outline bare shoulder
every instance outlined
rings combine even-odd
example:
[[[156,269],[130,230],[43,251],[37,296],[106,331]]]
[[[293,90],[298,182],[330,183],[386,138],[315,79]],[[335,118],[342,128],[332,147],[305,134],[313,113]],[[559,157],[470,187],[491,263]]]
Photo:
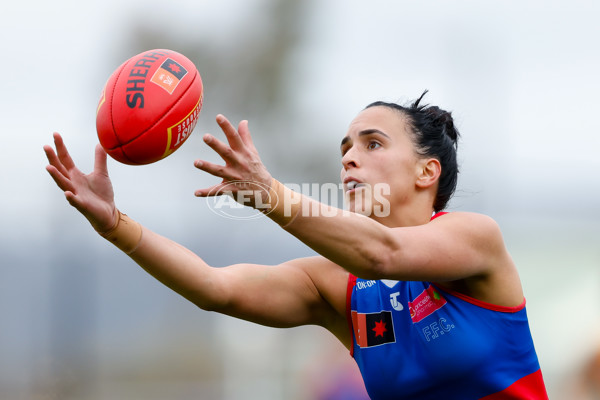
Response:
[[[467,278],[444,283],[446,286],[480,300],[503,306],[517,306],[523,302],[523,294],[520,280],[516,266],[505,244],[499,224],[491,217],[483,214],[467,212],[452,212],[434,219],[431,224],[436,224],[442,229],[448,229],[457,235],[462,236],[463,240],[469,241],[473,247],[480,249],[481,258],[480,263],[485,266],[483,274],[477,274]]]
[[[447,224],[458,225],[480,231],[483,233],[487,233],[496,234],[500,233],[500,229],[498,223],[490,216],[483,214],[471,212],[448,212],[436,218],[431,221],[432,224]]]
[[[492,256],[495,254],[500,255],[505,251],[504,240],[499,224],[490,216],[478,213],[468,212],[450,212],[434,219],[429,224],[432,228],[440,230],[451,235],[456,235],[462,239],[470,242],[484,251],[487,257]]]

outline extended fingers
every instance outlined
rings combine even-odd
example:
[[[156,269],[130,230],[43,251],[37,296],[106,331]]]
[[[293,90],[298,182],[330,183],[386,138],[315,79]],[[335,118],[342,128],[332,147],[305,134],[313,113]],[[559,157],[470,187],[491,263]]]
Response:
[[[222,182],[222,183],[206,188],[196,190],[194,194],[197,197],[210,197],[224,194],[221,190],[226,187],[231,183],[227,182]]]
[[[238,128],[238,132],[241,139],[247,147],[256,152],[256,149],[253,143],[248,126],[248,121],[246,120],[242,120],[239,125]]]
[[[233,150],[240,150],[244,148],[244,143],[238,132],[235,128],[229,121],[229,120],[220,113],[216,118],[218,124],[224,133],[226,137],[229,144]]]
[[[46,169],[53,179],[59,188],[65,192],[75,192],[75,188],[69,178],[65,176],[53,165],[47,165]]]
[[[233,174],[233,170],[225,166],[220,165],[200,160],[196,160],[194,163],[195,167],[212,175],[222,178],[226,180],[236,180],[240,178]]]
[[[57,156],[54,150],[51,146],[45,145],[43,148],[49,163],[51,167],[52,166],[61,174],[67,177],[70,175],[64,166],[60,161]]]
[[[232,148],[223,142],[213,136],[209,134],[205,134],[203,138],[204,142],[216,152],[220,155],[223,160],[232,164],[237,164],[238,162],[235,152]]]
[[[75,165],[70,155],[69,154],[67,149],[62,138],[59,133],[54,133],[54,140],[58,158],[67,170],[69,170],[75,167]]]

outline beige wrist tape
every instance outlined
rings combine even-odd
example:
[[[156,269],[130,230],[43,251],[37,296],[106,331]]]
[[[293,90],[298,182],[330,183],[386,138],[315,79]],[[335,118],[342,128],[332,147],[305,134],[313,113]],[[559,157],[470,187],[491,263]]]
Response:
[[[273,178],[269,192],[271,207],[265,212],[267,216],[280,225],[280,226],[285,227],[291,223],[302,210],[302,195],[288,188],[277,180]]]
[[[118,216],[117,223],[113,228],[106,232],[100,234],[103,237],[127,254],[130,254],[136,250],[142,238],[142,229],[141,225],[124,214],[117,210]]]

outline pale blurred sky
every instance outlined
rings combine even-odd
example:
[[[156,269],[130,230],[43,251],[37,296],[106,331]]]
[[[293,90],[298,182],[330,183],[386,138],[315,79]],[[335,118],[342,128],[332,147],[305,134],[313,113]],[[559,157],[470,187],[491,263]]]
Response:
[[[598,16],[600,6],[590,1],[551,2],[533,1],[456,2],[341,1],[313,2],[311,14],[300,16],[310,31],[297,50],[287,83],[297,94],[293,105],[305,117],[306,141],[321,142],[335,150],[351,118],[369,102],[377,99],[408,101],[429,88],[428,101],[453,111],[463,135],[460,152],[463,168],[461,187],[470,192],[508,196],[502,207],[509,203],[511,212],[540,210],[586,216],[600,197],[599,180],[594,173],[600,166],[596,151],[600,144],[596,121],[600,65]],[[53,129],[62,132],[82,167],[91,167],[90,153],[96,140],[94,129],[94,109],[104,81],[116,65],[110,49],[126,41],[132,17],[171,27],[174,37],[208,37],[228,52],[228,44],[236,41],[253,24],[260,28],[262,1],[170,2],[168,6],[158,1],[109,1],[80,3],[62,0],[55,2],[9,2],[0,16],[3,52],[1,101],[3,146],[0,160],[2,171],[3,205],[12,211],[5,218],[47,209],[40,207],[40,195],[55,197],[44,171],[40,145],[49,142]],[[215,128],[212,115],[202,115],[196,135]],[[271,117],[266,114],[250,122],[256,124]],[[226,102],[218,107],[227,114]]]
[[[266,154],[273,151],[306,154],[305,163],[311,163],[311,150],[329,148],[335,161],[322,172],[328,176],[337,177],[340,142],[350,121],[366,105],[375,100],[407,102],[428,89],[427,101],[452,111],[463,137],[458,149],[462,172],[453,208],[488,213],[500,221],[517,261],[521,261],[524,285],[534,294],[527,299],[530,314],[537,312],[536,322],[531,322],[542,362],[547,361],[550,376],[559,376],[560,361],[570,354],[561,347],[575,341],[582,348],[588,334],[599,327],[597,270],[600,270],[600,132],[597,124],[600,104],[600,2],[580,1],[311,1],[310,12],[297,17],[306,25],[306,33],[290,61],[286,84],[294,94],[289,105],[296,111],[293,121],[285,121],[278,132],[263,132],[260,142]],[[52,265],[33,265],[37,247],[56,242],[68,249],[96,239],[82,219],[67,204],[44,169],[47,164],[41,146],[50,143],[52,131],[61,131],[76,161],[85,172],[91,170],[94,144],[97,142],[94,123],[97,100],[106,79],[120,62],[114,53],[135,55],[125,47],[134,20],[169,29],[173,38],[206,40],[225,53],[251,29],[261,29],[262,11],[268,0],[131,1],[9,1],[0,11],[0,239],[2,252],[9,255],[10,267],[0,256],[0,272],[29,270],[31,274],[19,276],[19,282],[0,281],[0,289],[13,294],[29,283],[52,276]],[[194,189],[214,183],[191,166],[194,158],[211,157],[198,138],[207,131],[215,132],[214,115],[202,114],[193,137],[171,157],[148,167],[128,167],[112,161],[109,164],[119,206],[151,227],[187,245],[196,243],[196,237],[181,234],[207,228],[236,242],[237,252],[213,256],[218,265],[258,246],[237,224],[220,220],[192,195]],[[587,304],[572,315],[581,329],[571,331],[566,324],[556,325],[555,314],[541,303],[566,313],[573,313],[573,306]],[[290,149],[268,149],[268,135],[286,135],[285,122],[293,124]],[[274,241],[296,256],[306,254],[282,232]],[[250,128],[272,127],[273,115],[251,116]],[[258,232],[276,234],[277,229],[262,221],[244,225]],[[0,349],[10,347],[22,331],[12,327]],[[22,311],[25,327],[45,327],[32,322],[35,311]],[[22,304],[5,294],[3,312],[14,312],[7,304]],[[13,249],[36,245],[31,254],[14,255]],[[227,115],[227,99],[210,106]],[[567,293],[570,297],[559,300],[545,293]],[[103,243],[94,244],[96,254],[107,251]],[[39,339],[29,330],[23,340]],[[203,238],[211,245],[219,243],[216,237]],[[277,165],[268,165],[277,178]]]

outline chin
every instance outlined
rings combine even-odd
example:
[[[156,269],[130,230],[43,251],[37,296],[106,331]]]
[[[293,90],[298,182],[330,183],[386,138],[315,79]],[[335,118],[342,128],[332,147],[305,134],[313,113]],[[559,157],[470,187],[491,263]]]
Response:
[[[368,198],[366,199],[362,198],[357,198],[353,197],[352,199],[347,199],[346,204],[346,209],[351,212],[355,213],[369,217],[373,214],[373,203],[372,199]]]

